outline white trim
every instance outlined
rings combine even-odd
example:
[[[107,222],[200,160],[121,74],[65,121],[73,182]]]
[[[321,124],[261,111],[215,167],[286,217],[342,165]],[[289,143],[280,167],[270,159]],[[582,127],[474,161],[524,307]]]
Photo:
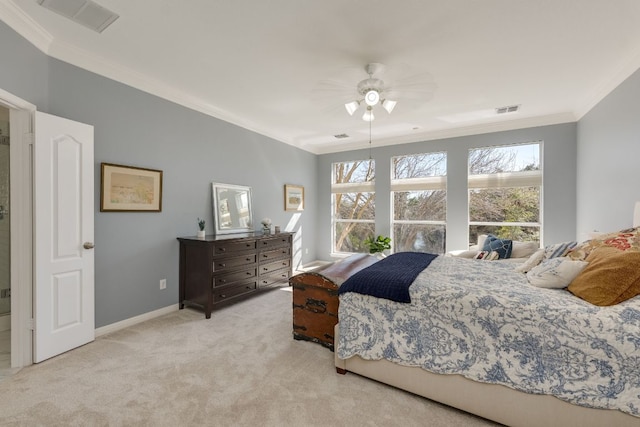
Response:
[[[11,288],[12,292],[11,303],[11,368],[18,368],[32,364],[32,284],[33,267],[32,260],[32,172],[33,115],[36,109],[35,105],[25,101],[0,88],[0,104],[10,108],[10,165],[10,196],[13,201],[10,205],[11,251]]]
[[[19,34],[44,53],[48,54],[51,45],[53,41],[53,36],[48,32],[20,8],[15,5],[13,1],[0,1],[0,15],[3,21]]]
[[[95,338],[121,330],[131,326],[165,315],[179,310],[179,304],[175,304],[149,312],[136,316],[117,322],[95,329]]]

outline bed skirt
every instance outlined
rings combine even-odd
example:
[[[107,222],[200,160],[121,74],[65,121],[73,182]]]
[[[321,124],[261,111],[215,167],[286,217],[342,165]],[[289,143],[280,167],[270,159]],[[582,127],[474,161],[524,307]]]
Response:
[[[352,372],[491,420],[510,426],[535,427],[543,426],[548,427],[558,426],[593,427],[609,426],[624,427],[640,427],[640,418],[632,416],[616,410],[596,409],[574,405],[550,396],[524,393],[501,385],[481,383],[466,378],[460,375],[445,375],[432,373],[419,367],[402,366],[386,360],[365,360],[357,356],[351,357],[345,360],[338,358],[338,351],[336,347],[335,356],[335,365],[338,372]],[[335,346],[339,345],[339,325],[335,325]]]

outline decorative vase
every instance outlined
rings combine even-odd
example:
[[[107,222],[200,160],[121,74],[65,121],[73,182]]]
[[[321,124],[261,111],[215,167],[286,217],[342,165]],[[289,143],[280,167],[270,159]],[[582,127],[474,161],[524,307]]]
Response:
[[[271,234],[271,227],[269,226],[263,225],[262,229],[262,233],[265,235],[267,235]]]
[[[198,230],[197,233],[197,237],[200,238],[204,238],[205,236],[205,230]]]

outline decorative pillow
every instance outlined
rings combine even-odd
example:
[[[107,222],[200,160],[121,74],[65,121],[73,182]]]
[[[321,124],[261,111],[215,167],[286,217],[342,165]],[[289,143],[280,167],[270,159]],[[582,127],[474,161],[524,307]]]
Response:
[[[494,251],[498,253],[500,259],[510,258],[512,250],[513,245],[512,240],[500,239],[492,235],[488,235],[486,239],[482,248],[482,251]]]
[[[541,248],[535,252],[523,263],[517,266],[514,270],[518,272],[525,273],[529,271],[534,267],[541,263],[544,258],[545,254],[545,249]]]
[[[640,294],[640,252],[634,251],[622,251],[613,247],[603,245],[592,250],[586,260],[589,264],[571,283],[567,289],[576,296],[592,304],[600,306],[607,306],[614,305],[634,297]]]
[[[588,262],[582,261],[575,261],[562,257],[556,257],[543,262],[526,273],[529,283],[535,286],[543,288],[560,289],[567,287],[579,274],[588,264]]]
[[[513,245],[512,249],[511,258],[528,258],[537,251],[540,247],[539,242],[527,242],[513,241]]]
[[[493,251],[479,251],[474,257],[474,259],[489,261],[497,260],[499,259],[499,255],[497,252]]]
[[[572,259],[585,260],[595,248],[603,246],[613,247],[623,251],[640,251],[640,227],[636,227],[615,232],[601,235],[597,238],[583,242],[571,250],[571,251],[566,255]]]
[[[545,249],[545,259],[549,259],[566,256],[569,251],[577,245],[577,242],[573,241],[568,242],[564,242],[546,246]]]

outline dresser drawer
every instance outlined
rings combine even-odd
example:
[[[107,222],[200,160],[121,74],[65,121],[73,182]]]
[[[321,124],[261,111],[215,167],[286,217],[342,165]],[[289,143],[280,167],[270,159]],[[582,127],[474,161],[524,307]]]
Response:
[[[268,263],[260,265],[260,275],[267,274],[280,269],[289,268],[291,264],[291,259],[284,259],[282,260]]]
[[[291,235],[284,235],[282,236],[262,239],[262,240],[258,242],[258,250],[262,250],[274,248],[281,246],[290,246],[291,240]]]
[[[288,280],[291,275],[289,269],[285,270],[278,271],[270,274],[265,275],[261,275],[258,282],[258,287],[261,288],[269,287],[275,285],[288,283]]]
[[[214,290],[213,297],[213,303],[215,304],[256,290],[256,281],[247,282],[221,288]]]
[[[223,286],[246,279],[252,278],[257,276],[256,268],[252,268],[245,270],[227,273],[223,273],[218,275],[213,278],[213,288]]]
[[[288,245],[287,247],[283,247],[278,249],[266,251],[262,251],[259,256],[259,259],[261,263],[267,262],[274,259],[283,258],[289,258],[291,253],[291,249]]]
[[[256,249],[256,243],[255,239],[250,241],[222,242],[216,242],[214,252],[216,255],[239,251]]]
[[[213,265],[213,272],[229,269],[235,267],[252,264],[256,262],[256,253],[250,253],[250,254],[238,256],[220,258],[214,260]]]

